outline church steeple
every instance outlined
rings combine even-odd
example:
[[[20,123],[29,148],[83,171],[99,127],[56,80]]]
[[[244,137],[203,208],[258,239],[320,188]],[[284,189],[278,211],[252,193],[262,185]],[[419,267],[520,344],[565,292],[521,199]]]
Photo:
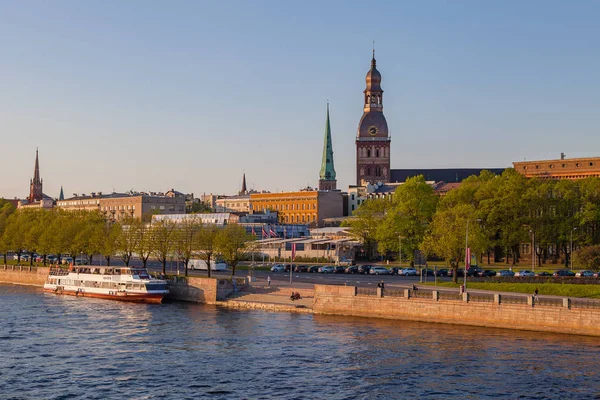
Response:
[[[33,179],[30,180],[30,193],[28,197],[28,200],[30,203],[42,200],[43,196],[42,189],[42,179],[40,178],[39,165],[38,150],[36,147],[36,156],[34,170],[34,174]]]
[[[239,195],[243,195],[247,194],[247,189],[245,173],[243,175],[243,179],[241,189],[239,193]]]
[[[61,188],[60,192],[58,201],[59,200],[64,200],[64,196],[63,187],[61,184]]]
[[[331,134],[329,111],[329,103],[327,103],[326,123],[325,130],[324,143],[319,183],[319,190],[336,190],[336,174],[334,166],[333,153]]]

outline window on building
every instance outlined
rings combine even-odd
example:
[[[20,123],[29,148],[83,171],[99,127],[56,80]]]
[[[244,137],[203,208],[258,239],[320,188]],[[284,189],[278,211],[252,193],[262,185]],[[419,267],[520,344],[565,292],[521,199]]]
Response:
[[[353,212],[355,209],[355,205],[352,205],[351,207]]]
[[[369,149],[367,149],[367,157],[369,157],[370,159],[371,155],[371,150]]]
[[[354,201],[355,200],[355,196],[353,193],[351,196],[351,200]]]
[[[367,168],[367,176],[370,176],[371,175],[371,171],[370,168],[371,167]]]

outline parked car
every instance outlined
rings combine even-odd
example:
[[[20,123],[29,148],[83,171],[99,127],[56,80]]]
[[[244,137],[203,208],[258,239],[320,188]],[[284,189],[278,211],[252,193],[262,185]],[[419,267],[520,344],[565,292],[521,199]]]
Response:
[[[485,277],[492,277],[496,276],[496,272],[495,270],[485,269],[487,270],[483,270],[480,276]]]
[[[334,273],[345,273],[345,271],[346,267],[342,266],[335,266],[334,269]]]
[[[284,266],[281,264],[276,264],[272,266],[270,270],[273,272],[284,272]]]
[[[358,272],[358,267],[356,266],[350,266],[346,268],[345,271],[346,274],[357,274]]]
[[[562,269],[564,270],[558,270],[554,272],[553,276],[558,277],[571,277],[575,276],[575,273],[572,271]]]
[[[336,265],[341,266],[351,266],[355,264],[354,260],[346,259],[342,259],[337,262]]]
[[[397,267],[393,267],[388,270],[390,270],[390,274],[393,275],[397,275],[401,269]]]
[[[359,274],[368,274],[370,269],[373,267],[370,265],[360,265],[358,269]]]
[[[376,266],[370,269],[369,274],[376,275],[389,275],[390,273],[390,272],[387,268],[383,267]]]
[[[43,256],[39,255],[37,256],[36,256],[34,261],[39,263],[42,262],[43,262],[44,258]]]
[[[321,267],[315,265],[313,266],[308,267],[308,268],[307,272],[311,273],[315,273],[319,272],[319,268]]]
[[[319,272],[322,273],[334,273],[334,267],[332,266],[323,266],[319,268]]]
[[[528,270],[524,270],[519,272],[514,276],[527,277],[531,277],[535,276],[535,273],[532,271]]]
[[[464,268],[458,268],[457,273],[457,277],[464,277]],[[449,269],[448,272],[448,276],[451,277],[453,276],[453,269]]]
[[[595,277],[594,272],[593,272],[589,270],[583,270],[577,273],[576,272],[576,276],[583,277]]]
[[[476,266],[471,266],[467,271],[467,276],[470,277],[475,277],[480,276],[480,275],[483,271],[482,269]]]
[[[502,271],[498,271],[496,275],[502,277],[514,277],[515,275],[516,274],[512,271],[508,270],[500,270]]]
[[[46,262],[54,263],[58,260],[57,256],[53,255],[47,255],[46,260],[48,261]]]
[[[89,263],[89,259],[86,257],[77,257],[75,260],[75,264],[78,265],[88,265]]]
[[[294,272],[307,272],[308,268],[308,266],[306,265],[299,265],[294,268]]]
[[[450,270],[443,268],[445,269],[440,269],[434,272],[435,275],[439,277],[444,276],[448,276],[448,271]]]
[[[418,274],[417,270],[414,268],[405,268],[399,271],[399,275],[408,276],[417,276]]]
[[[30,256],[30,255],[26,253],[22,253],[20,257],[20,260],[23,261],[28,261]],[[13,260],[18,260],[19,258],[18,254],[14,254],[13,256]]]
[[[548,277],[552,276],[552,274],[548,272],[544,271],[541,272],[536,275],[542,277]]]
[[[284,271],[286,272],[290,272],[291,267],[292,268],[291,264],[285,264],[284,267]]]

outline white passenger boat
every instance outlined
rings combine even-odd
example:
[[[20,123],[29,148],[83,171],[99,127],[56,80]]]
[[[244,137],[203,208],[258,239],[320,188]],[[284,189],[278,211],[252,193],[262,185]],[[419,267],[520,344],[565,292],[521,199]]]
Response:
[[[147,303],[160,303],[168,291],[166,281],[152,278],[145,268],[131,267],[107,267],[81,266],[68,269],[51,269],[43,288],[45,292],[68,295]]]

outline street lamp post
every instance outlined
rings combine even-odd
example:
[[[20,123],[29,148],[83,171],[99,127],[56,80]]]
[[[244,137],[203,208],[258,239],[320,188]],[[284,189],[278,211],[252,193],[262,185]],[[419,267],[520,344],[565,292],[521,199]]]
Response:
[[[466,236],[465,240],[466,244],[465,249],[465,261],[464,282],[464,291],[466,294],[467,284],[467,266],[470,264],[471,260],[471,255],[468,246],[468,241],[469,223],[469,219],[467,219],[466,230]],[[482,219],[477,219],[477,222],[481,223]]]
[[[569,255],[570,267],[572,271],[573,269],[573,233],[576,229],[577,231],[577,227],[573,227],[575,228],[571,229],[570,236],[570,242]]]
[[[535,259],[536,255],[535,248],[535,232],[532,231],[534,230],[529,230],[530,234],[532,234],[533,239],[532,242],[531,250],[532,260],[532,271],[535,271]]]
[[[401,246],[402,242],[401,240],[402,238],[399,234],[399,267],[401,270],[402,266],[402,257]]]
[[[463,289],[464,287],[464,292],[466,292],[467,280],[467,266],[470,260],[467,260],[467,257],[469,257],[468,244],[468,239],[469,223],[469,219],[467,219],[466,228],[466,237],[465,243],[466,241],[465,250],[465,263],[464,280]]]

